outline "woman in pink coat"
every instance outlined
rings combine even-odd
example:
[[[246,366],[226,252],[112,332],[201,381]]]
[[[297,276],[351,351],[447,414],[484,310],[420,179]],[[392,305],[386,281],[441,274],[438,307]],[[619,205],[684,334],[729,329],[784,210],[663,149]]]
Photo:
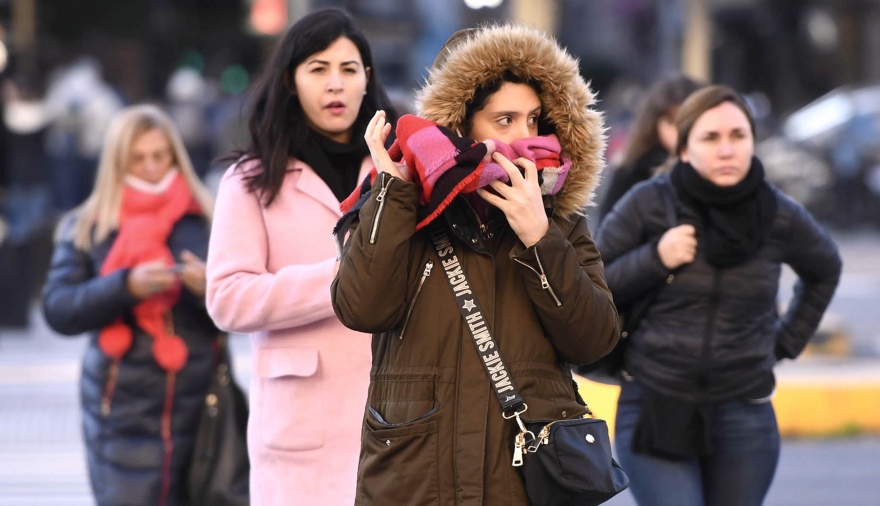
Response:
[[[249,333],[253,354],[248,442],[251,465],[251,495],[254,506],[304,504],[353,505],[363,409],[365,404],[371,358],[370,337],[344,328],[332,310],[329,287],[336,270],[336,251],[331,230],[340,216],[339,202],[351,193],[368,169],[369,152],[362,134],[375,111],[391,105],[376,76],[368,43],[349,15],[338,9],[324,9],[307,15],[287,31],[255,87],[249,121],[250,145],[224,176],[219,189],[207,260],[207,307],[216,324],[227,331]]]

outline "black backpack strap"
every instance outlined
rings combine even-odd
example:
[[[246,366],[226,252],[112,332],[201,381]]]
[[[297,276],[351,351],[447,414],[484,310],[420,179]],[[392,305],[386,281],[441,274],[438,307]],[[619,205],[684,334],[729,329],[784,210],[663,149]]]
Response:
[[[661,197],[664,203],[664,208],[666,216],[666,223],[669,228],[672,228],[678,225],[676,202],[674,198],[674,190],[671,185],[673,184],[671,182],[667,177],[659,186]]]

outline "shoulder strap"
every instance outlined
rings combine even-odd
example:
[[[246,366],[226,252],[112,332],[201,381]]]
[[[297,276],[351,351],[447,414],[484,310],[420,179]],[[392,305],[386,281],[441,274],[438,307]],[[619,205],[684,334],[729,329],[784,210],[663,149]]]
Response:
[[[507,418],[524,411],[524,402],[514,385],[510,371],[503,359],[497,342],[483,316],[483,312],[478,300],[471,289],[465,273],[443,226],[435,222],[430,228],[434,245],[465,324],[472,336],[474,345],[501,407]],[[453,278],[457,278],[457,283],[453,283]]]
[[[664,203],[664,208],[666,215],[666,223],[671,228],[678,225],[677,212],[675,201],[673,197],[673,189],[671,186],[671,182],[668,178],[660,184],[660,189],[661,197]]]
[[[643,298],[632,304],[626,312],[626,317],[623,322],[623,326],[621,334],[621,339],[627,339],[630,334],[637,328],[643,315],[651,305],[663,286],[661,284],[651,289]],[[661,199],[663,201],[666,218],[666,226],[670,228],[678,226],[677,210],[673,193],[674,191],[668,178],[664,181],[660,181],[658,186]]]

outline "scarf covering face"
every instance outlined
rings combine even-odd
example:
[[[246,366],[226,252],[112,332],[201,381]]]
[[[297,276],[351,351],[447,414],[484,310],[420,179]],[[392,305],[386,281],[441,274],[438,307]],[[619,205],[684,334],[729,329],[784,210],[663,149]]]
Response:
[[[470,138],[458,136],[448,129],[431,121],[411,115],[406,115],[399,119],[396,131],[397,139],[388,151],[392,161],[405,163],[420,191],[416,230],[420,230],[437,218],[457,195],[470,193],[487,186],[493,181],[509,182],[509,177],[505,169],[491,159],[492,153],[497,151],[512,161],[523,157],[535,162],[538,172],[542,195],[556,195],[562,187],[571,165],[570,161],[561,155],[561,148],[555,135],[532,137],[518,140],[509,145],[493,139],[491,143],[477,142]],[[356,204],[370,188],[377,175],[377,171],[374,167],[359,189],[355,190],[340,206],[344,215],[357,208]]]
[[[707,229],[706,246],[707,261],[716,268],[724,268],[739,265],[755,255],[771,231],[777,207],[776,197],[766,181],[763,165],[753,156],[749,171],[742,181],[730,187],[720,187],[703,178],[689,163],[678,162],[669,176],[679,195],[704,217]]]
[[[167,244],[167,240],[175,224],[187,213],[200,214],[201,210],[184,179],[180,174],[174,174],[172,183],[165,191],[158,193],[150,192],[127,185],[123,189],[118,233],[101,268],[101,275],[107,275],[120,269],[131,268],[143,262],[160,260],[171,266],[176,262]],[[188,355],[188,350],[183,340],[174,334],[170,326],[170,311],[179,299],[181,287],[179,281],[172,288],[142,300],[133,308],[133,315],[138,326],[153,338],[153,354],[159,365],[166,371],[177,372],[185,365]],[[133,340],[132,330],[121,317],[101,330],[99,334],[99,346],[106,355],[115,360],[121,359],[130,348]]]

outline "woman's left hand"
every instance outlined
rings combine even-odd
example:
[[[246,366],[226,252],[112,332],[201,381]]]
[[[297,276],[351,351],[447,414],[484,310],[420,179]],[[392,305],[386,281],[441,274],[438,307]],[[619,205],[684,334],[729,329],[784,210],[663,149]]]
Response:
[[[187,250],[183,250],[179,256],[182,262],[179,274],[180,280],[187,289],[198,298],[204,298],[206,291],[206,266],[204,261],[196,255]]]
[[[509,160],[498,151],[492,154],[494,161],[504,168],[510,179],[510,186],[501,181],[493,181],[489,185],[497,194],[491,192],[484,188],[477,190],[478,194],[485,200],[499,209],[504,213],[512,229],[527,248],[537,243],[546,233],[549,228],[549,221],[545,211],[535,163],[525,158],[519,158],[513,161]],[[524,173],[521,173],[517,166],[524,168]]]

